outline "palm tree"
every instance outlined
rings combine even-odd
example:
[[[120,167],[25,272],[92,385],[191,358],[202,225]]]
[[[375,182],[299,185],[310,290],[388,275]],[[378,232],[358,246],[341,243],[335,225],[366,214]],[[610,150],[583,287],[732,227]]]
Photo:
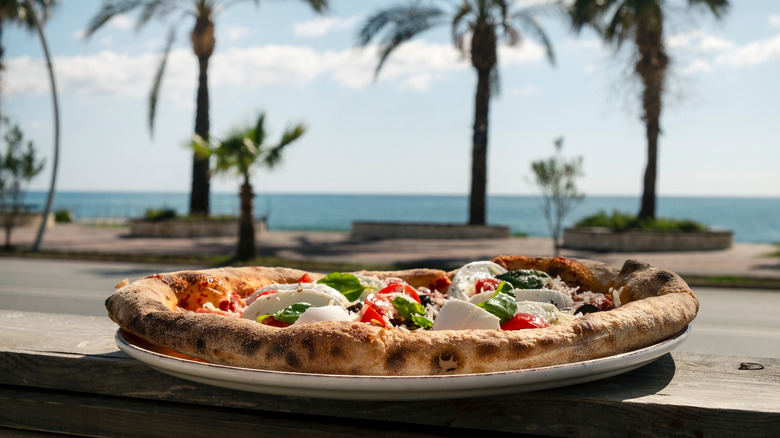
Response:
[[[33,33],[36,29],[35,17],[36,18],[35,10],[30,8],[30,5],[27,0],[0,0],[0,71],[4,70],[4,48],[2,44],[2,35],[4,24],[8,22],[20,25]],[[56,2],[53,0],[33,0],[40,12],[39,20],[45,21],[50,15]]]
[[[304,125],[299,124],[285,130],[279,143],[275,145],[266,144],[265,116],[261,114],[254,126],[240,129],[233,129],[224,139],[211,143],[197,136],[193,143],[193,147],[197,155],[208,162],[210,156],[215,156],[214,173],[234,173],[243,179],[239,194],[241,208],[239,237],[236,254],[236,260],[246,260],[256,257],[254,218],[254,194],[250,179],[252,173],[256,168],[263,167],[272,170],[281,162],[283,150],[290,144],[302,136],[305,131]]]
[[[643,181],[643,192],[640,210],[638,216],[640,220],[653,219],[656,215],[656,193],[658,138],[661,132],[660,119],[662,108],[662,96],[665,89],[667,68],[669,64],[669,57],[664,46],[664,22],[670,2],[662,0],[577,0],[569,7],[569,13],[573,27],[578,33],[584,26],[590,26],[600,34],[604,41],[619,50],[626,41],[633,40],[636,57],[634,71],[642,83],[642,120],[645,124],[648,158]],[[687,0],[688,7],[692,8],[698,6],[707,9],[718,19],[728,10],[729,0]]]
[[[152,18],[163,19],[177,13],[182,18],[193,17],[195,21],[190,37],[193,51],[199,62],[199,75],[196,102],[195,135],[208,140],[210,127],[209,116],[208,71],[209,61],[215,48],[215,15],[227,7],[238,3],[242,0],[227,1],[211,0],[104,0],[102,7],[90,22],[85,35],[90,36],[115,16],[135,10],[140,10],[136,24],[139,29],[148,23]],[[208,160],[200,158],[197,154],[193,154],[190,202],[190,215],[209,215],[209,195],[210,189]],[[172,46],[180,19],[174,19],[171,25],[161,61],[154,79],[149,99],[149,130],[153,132],[154,119],[159,91],[169,52]],[[322,13],[328,8],[329,0],[303,0],[317,12]],[[255,4],[259,6],[259,0],[253,0]]]
[[[472,166],[469,217],[469,224],[484,225],[486,220],[487,151],[488,139],[488,117],[490,98],[498,92],[499,87],[497,47],[500,38],[510,46],[517,46],[522,42],[521,28],[544,45],[550,63],[554,64],[553,48],[546,34],[534,17],[535,13],[552,5],[536,6],[513,10],[514,0],[461,0],[457,7],[449,11],[434,5],[415,3],[383,9],[368,18],[358,35],[358,45],[365,47],[386,28],[387,32],[379,41],[379,60],[375,72],[376,77],[391,53],[405,42],[427,30],[440,25],[450,25],[454,44],[464,57],[469,55],[478,77],[476,91],[472,145]],[[466,44],[470,36],[470,45]]]
[[[47,63],[47,69],[49,73],[53,105],[54,131],[54,151],[51,181],[46,203],[43,212],[43,218],[31,251],[38,252],[47,224],[47,218],[52,208],[59,160],[59,114],[57,94],[53,68],[47,42],[43,30],[43,24],[49,17],[56,4],[56,0],[0,0],[0,37],[2,33],[3,21],[10,21],[20,24],[30,31],[37,31]],[[3,55],[4,49],[0,41],[0,72],[3,68]]]

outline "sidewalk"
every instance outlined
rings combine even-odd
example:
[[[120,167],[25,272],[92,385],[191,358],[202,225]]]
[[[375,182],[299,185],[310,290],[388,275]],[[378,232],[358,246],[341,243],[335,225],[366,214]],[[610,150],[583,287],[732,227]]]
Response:
[[[378,265],[393,264],[425,266],[433,263],[454,268],[469,261],[487,259],[500,255],[550,256],[554,253],[550,238],[526,237],[515,237],[507,239],[443,240],[400,239],[368,241],[354,240],[347,233],[271,231],[258,236],[259,255],[294,260]],[[232,255],[237,240],[227,237],[195,238],[143,238],[129,237],[127,227],[102,227],[73,223],[55,225],[47,229],[41,249],[45,251],[171,255]],[[671,270],[684,276],[733,276],[780,279],[780,258],[764,256],[777,250],[775,246],[764,244],[734,244],[731,249],[718,251],[643,253],[597,253],[568,250],[561,251],[563,256],[592,259],[619,266],[627,259],[638,259],[657,267]],[[31,247],[38,229],[20,228],[13,231],[12,242],[16,245]]]

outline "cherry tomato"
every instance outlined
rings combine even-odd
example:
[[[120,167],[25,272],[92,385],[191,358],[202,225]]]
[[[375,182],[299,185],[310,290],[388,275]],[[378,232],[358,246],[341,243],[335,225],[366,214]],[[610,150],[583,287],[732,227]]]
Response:
[[[293,324],[290,323],[276,320],[273,316],[269,316],[263,320],[262,324],[271,326],[276,327],[287,327]]]
[[[385,328],[386,324],[380,313],[378,313],[374,306],[369,303],[365,303],[363,307],[363,314],[360,321],[362,322],[376,324]]]
[[[420,298],[416,290],[407,284],[397,283],[396,284],[392,284],[376,293],[380,295],[394,293],[401,293],[405,294],[409,296],[415,301],[419,304],[421,304]]]
[[[500,280],[492,278],[477,280],[475,284],[475,294],[477,294],[488,291],[494,291],[497,289],[501,282]]]
[[[511,330],[532,329],[548,327],[549,325],[541,318],[535,315],[526,313],[518,313],[513,317],[499,326],[503,330]]]
[[[441,274],[437,279],[432,282],[428,287],[432,290],[439,291],[441,292],[446,290],[450,286],[451,282],[450,278],[445,274]]]

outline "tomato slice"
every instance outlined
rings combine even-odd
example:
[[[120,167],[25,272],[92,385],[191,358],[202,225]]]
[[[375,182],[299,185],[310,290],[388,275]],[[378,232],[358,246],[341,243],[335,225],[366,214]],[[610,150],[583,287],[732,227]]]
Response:
[[[409,296],[415,301],[419,304],[421,304],[420,298],[416,290],[412,287],[406,284],[396,283],[397,284],[392,284],[377,292],[380,295],[394,293],[401,293],[405,294]]]
[[[312,283],[313,281],[313,280],[309,274],[310,273],[305,273],[299,280],[298,282],[301,283]]]
[[[496,291],[501,282],[500,280],[492,278],[487,279],[483,279],[475,281],[475,295],[483,292],[490,291]]]
[[[367,323],[376,324],[380,326],[385,327],[386,323],[380,314],[373,305],[367,302],[363,307],[364,311],[360,321]]]
[[[503,330],[511,330],[532,329],[548,327],[549,325],[540,317],[532,314],[524,313],[518,313],[513,317],[499,326]]]

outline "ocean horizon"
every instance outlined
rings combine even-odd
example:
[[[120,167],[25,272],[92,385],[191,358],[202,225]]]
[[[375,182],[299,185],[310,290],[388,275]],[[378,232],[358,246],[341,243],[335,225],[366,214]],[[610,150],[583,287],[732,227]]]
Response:
[[[349,231],[353,221],[389,221],[410,222],[465,223],[468,218],[468,195],[348,194],[301,194],[263,193],[255,196],[255,217],[267,217],[269,230],[301,231]],[[780,197],[726,197],[660,196],[657,200],[657,217],[694,220],[716,229],[724,229],[734,231],[734,241],[744,243],[780,243]],[[176,192],[105,192],[63,191],[56,194],[52,211],[69,210],[77,221],[100,219],[129,219],[142,217],[148,209],[172,209],[181,214],[188,214],[189,194]],[[512,233],[549,238],[550,234],[539,203],[541,197],[534,195],[490,195],[487,201],[487,222],[491,225],[509,226]],[[640,196],[587,196],[582,203],[577,204],[566,218],[565,225],[569,227],[584,217],[603,210],[609,213],[617,211],[635,214],[639,210]],[[211,215],[239,215],[239,201],[236,193],[211,193]],[[46,203],[47,191],[29,191],[24,200],[25,204],[40,210]]]

